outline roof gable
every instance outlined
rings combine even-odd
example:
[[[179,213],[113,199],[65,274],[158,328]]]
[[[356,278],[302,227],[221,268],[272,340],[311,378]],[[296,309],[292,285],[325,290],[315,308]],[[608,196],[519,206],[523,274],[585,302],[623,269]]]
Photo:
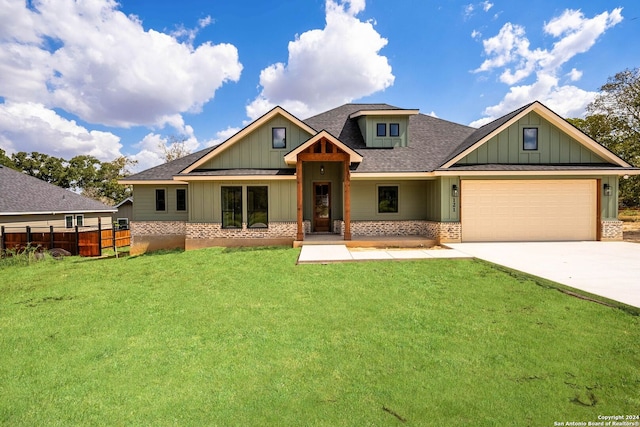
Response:
[[[536,114],[560,132],[570,138],[585,152],[594,154],[586,161],[580,160],[566,163],[609,163],[624,167],[630,167],[630,165],[605,148],[538,101],[535,101],[480,128],[464,140],[453,152],[442,166],[443,170],[461,162],[465,163],[465,158],[491,141],[504,132],[508,132],[510,128],[517,127],[519,121],[532,113]],[[530,163],[525,159],[516,159],[512,154],[505,163]],[[538,160],[531,163],[555,163],[550,160],[546,162]],[[588,156],[580,154],[579,159],[584,159]],[[563,163],[558,156],[557,163]],[[502,162],[491,162],[486,163],[504,163]]]
[[[241,130],[221,144],[216,147],[210,152],[197,160],[181,171],[184,174],[191,172],[202,167],[208,162],[228,150],[236,144],[242,141],[248,136],[255,132],[275,118],[280,117],[297,126],[310,135],[314,135],[318,132],[310,126],[288,112],[279,106],[274,108]]]
[[[285,161],[288,165],[295,165],[297,161],[297,155],[324,138],[342,151],[349,155],[350,159],[350,163],[362,163],[363,157],[354,150],[347,146],[328,132],[323,130],[308,140],[303,144],[300,145],[283,157]]]

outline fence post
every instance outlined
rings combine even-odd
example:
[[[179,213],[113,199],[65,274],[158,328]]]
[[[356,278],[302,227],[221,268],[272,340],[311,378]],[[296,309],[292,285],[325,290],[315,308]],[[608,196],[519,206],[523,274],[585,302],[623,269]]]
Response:
[[[79,236],[79,229],[77,224],[75,227],[75,239],[76,251],[76,255],[80,255],[80,251]]]
[[[98,217],[98,242],[98,256],[102,256],[102,234],[101,219],[102,218]]]
[[[53,249],[55,244],[54,237],[54,229],[53,225],[50,225],[50,245],[49,249]]]
[[[31,242],[31,228],[30,226],[26,226],[26,230],[27,246],[30,246]]]
[[[3,251],[6,249],[5,246],[5,226],[0,226],[0,235],[1,233],[0,240],[0,250]]]
[[[114,224],[112,224],[112,241],[113,249],[115,252],[117,258],[117,254],[116,237],[116,229]]]

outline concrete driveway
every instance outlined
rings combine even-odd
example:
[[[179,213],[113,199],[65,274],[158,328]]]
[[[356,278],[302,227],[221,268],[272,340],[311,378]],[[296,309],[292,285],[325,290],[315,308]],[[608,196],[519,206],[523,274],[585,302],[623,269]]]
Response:
[[[447,246],[477,258],[547,279],[636,307],[640,307],[640,244],[627,242],[507,242],[503,243],[471,243],[447,244]]]

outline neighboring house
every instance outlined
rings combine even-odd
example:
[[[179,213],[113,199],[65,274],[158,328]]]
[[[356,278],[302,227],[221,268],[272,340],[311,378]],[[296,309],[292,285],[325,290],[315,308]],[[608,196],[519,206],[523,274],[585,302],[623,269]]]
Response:
[[[345,240],[363,236],[421,236],[441,242],[567,240],[621,240],[623,227],[618,218],[618,179],[640,172],[537,101],[477,129],[384,104],[347,104],[302,121],[278,106],[223,143],[125,178],[121,183],[133,185],[136,201],[131,225],[133,241],[132,252],[174,246],[189,249],[217,245],[290,243],[303,240],[311,233],[332,233]]]
[[[133,217],[133,197],[129,197],[114,206],[117,210],[116,216],[114,220],[114,225],[117,225],[117,228],[122,229],[128,229],[131,221]]]
[[[27,226],[31,227],[33,231],[48,232],[51,226],[58,230],[63,229],[72,229],[76,226],[85,227],[97,226],[100,218],[102,228],[107,229],[111,228],[112,216],[116,209],[99,202],[4,166],[0,166],[0,226],[4,227],[6,232],[24,232]]]

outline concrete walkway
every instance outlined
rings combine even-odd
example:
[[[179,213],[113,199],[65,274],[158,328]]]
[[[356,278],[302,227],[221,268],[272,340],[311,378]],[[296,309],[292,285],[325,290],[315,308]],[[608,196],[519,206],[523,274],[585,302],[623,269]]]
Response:
[[[449,244],[446,245],[468,255],[579,289],[636,307],[640,307],[640,244],[627,242],[536,242],[514,243],[471,243]]]
[[[342,244],[331,244],[327,245],[303,245],[298,260],[298,264],[307,263],[327,263],[372,260],[397,260],[420,259],[447,258],[472,258],[472,256],[453,249],[382,249],[360,248],[347,248],[347,246]]]

